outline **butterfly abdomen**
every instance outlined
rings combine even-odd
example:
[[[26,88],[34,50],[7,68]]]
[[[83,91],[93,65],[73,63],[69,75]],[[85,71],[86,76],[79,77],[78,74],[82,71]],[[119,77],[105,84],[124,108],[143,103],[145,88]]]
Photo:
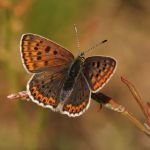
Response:
[[[65,82],[64,83],[63,87],[60,94],[60,100],[63,101],[67,99],[70,95],[73,89],[75,83],[80,71],[81,66],[81,62],[80,59],[77,58],[71,66],[68,73],[68,77],[67,77]]]

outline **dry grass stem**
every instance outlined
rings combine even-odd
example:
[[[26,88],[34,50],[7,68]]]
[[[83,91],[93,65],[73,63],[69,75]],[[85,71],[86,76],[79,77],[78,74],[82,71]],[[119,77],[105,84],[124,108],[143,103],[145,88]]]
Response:
[[[117,112],[120,113],[128,119],[139,129],[143,132],[150,137],[150,103],[147,103],[147,110],[143,103],[140,96],[135,87],[132,83],[126,80],[125,78],[121,77],[121,81],[126,84],[136,101],[140,107],[144,115],[146,116],[147,120],[147,125],[146,123],[142,123],[130,112],[123,106],[117,103],[117,101],[106,95],[100,92],[98,93],[92,93],[92,99],[96,101],[101,105],[102,105],[106,108]],[[16,99],[29,100],[29,96],[27,92],[28,91],[22,91],[17,93],[11,94],[10,95],[6,97],[11,100]]]

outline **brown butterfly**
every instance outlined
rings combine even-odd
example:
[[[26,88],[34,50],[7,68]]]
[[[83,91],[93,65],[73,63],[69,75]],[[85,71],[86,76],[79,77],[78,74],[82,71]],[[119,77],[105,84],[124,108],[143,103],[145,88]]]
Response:
[[[33,74],[31,78],[27,84],[27,91],[32,101],[43,107],[51,109],[55,111],[59,111],[63,114],[67,114],[68,116],[73,117],[79,116],[89,108],[91,96],[91,92],[97,92],[103,87],[113,74],[116,68],[116,60],[111,57],[99,56],[95,56],[89,57],[85,59],[84,52],[80,53],[75,59],[73,54],[65,48],[58,44],[50,40],[38,35],[27,33],[22,36],[20,45],[22,62],[25,68],[28,72]]]

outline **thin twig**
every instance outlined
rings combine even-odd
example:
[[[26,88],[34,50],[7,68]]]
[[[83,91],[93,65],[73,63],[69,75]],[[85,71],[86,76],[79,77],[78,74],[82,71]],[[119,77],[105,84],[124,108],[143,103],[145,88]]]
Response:
[[[29,96],[27,92],[28,91],[23,91],[15,93],[14,93],[7,96],[7,98],[11,100],[18,99],[27,100],[28,101],[29,100]]]
[[[127,85],[128,88],[131,93],[138,104],[141,110],[146,118],[146,122],[148,123],[144,123],[145,127],[148,132],[150,132],[150,112],[149,114],[150,110],[150,107],[148,102],[147,104],[147,108],[146,106],[142,100],[139,93],[133,84],[127,80],[125,78],[121,77],[121,81],[126,85]]]
[[[138,104],[140,107],[142,111],[146,118],[150,117],[149,116],[146,108],[144,104],[145,103],[143,103],[138,91],[137,91],[135,87],[132,83],[125,79],[126,78],[121,77],[121,81],[125,84],[126,84],[129,89],[129,90]]]
[[[116,100],[112,99],[111,97],[107,96],[104,94],[100,92],[98,93],[92,93],[92,99],[96,101],[101,105],[102,105],[106,108],[117,112],[120,113],[128,119],[139,129],[143,132],[150,137],[150,103],[147,104],[147,110],[143,103],[140,96],[139,95],[134,85],[132,84],[128,81],[122,77],[121,79],[123,83],[125,83],[129,89],[133,96],[136,100],[136,101],[140,107],[145,116],[146,116],[147,120],[147,124],[143,123],[143,124],[130,112],[123,106],[117,103]],[[8,96],[6,97],[11,100],[16,99],[18,99],[29,100],[29,96],[26,90],[21,92],[15,93]]]
[[[139,129],[143,132],[150,137],[150,130],[148,130],[148,128],[143,124],[130,112],[123,106],[117,103],[116,100],[114,100],[111,98],[102,93],[98,92],[100,93],[92,93],[92,99],[96,101],[101,104],[104,104],[102,105],[106,108],[122,114],[123,115],[128,119]]]

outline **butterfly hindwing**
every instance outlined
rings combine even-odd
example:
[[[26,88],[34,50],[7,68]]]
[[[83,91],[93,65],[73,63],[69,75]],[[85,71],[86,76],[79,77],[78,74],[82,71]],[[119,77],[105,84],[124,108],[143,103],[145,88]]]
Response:
[[[92,57],[88,57],[85,61],[83,68],[83,72],[86,79],[88,83],[90,88],[91,88],[92,92],[96,92],[100,90],[110,78],[113,74],[116,68],[116,60],[110,57],[98,56],[94,56]]]
[[[20,43],[21,55],[24,66],[28,72],[33,73],[38,73],[52,68],[61,67],[69,64],[73,61],[74,57],[71,52],[70,52],[66,49],[50,40],[47,39],[38,35],[27,33],[29,34],[24,34],[21,39]]]
[[[66,70],[61,71],[57,70],[57,72],[52,72],[54,71],[48,72],[44,72],[33,75],[27,85],[27,91],[32,101],[44,107],[51,108],[52,110],[56,110],[56,108],[59,102],[60,102],[59,98],[59,94],[64,83],[66,76]]]
[[[87,110],[90,104],[90,99],[91,93],[85,78],[82,74],[83,73],[80,73],[76,81],[72,92],[68,99],[66,100],[63,106],[62,111],[63,114],[67,114],[69,116],[74,117],[79,116],[84,112],[85,112],[86,108]]]

